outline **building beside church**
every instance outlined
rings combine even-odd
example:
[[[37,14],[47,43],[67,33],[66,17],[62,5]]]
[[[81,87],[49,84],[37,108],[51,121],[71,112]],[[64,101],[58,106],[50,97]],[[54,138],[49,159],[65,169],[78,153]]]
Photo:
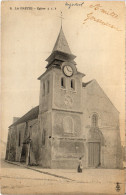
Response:
[[[76,62],[74,61],[76,56],[72,54],[64,34],[62,27],[61,28],[59,34],[51,54],[46,60],[47,62],[46,70],[38,79],[40,82],[40,91],[39,106],[32,109],[30,111],[20,118],[9,127],[6,154],[6,160],[12,161],[25,162],[28,164],[34,165],[38,164],[45,168],[77,168],[79,158],[82,157],[83,168],[122,168],[122,158],[120,134],[119,123],[119,112],[115,107],[99,85],[95,79],[85,83],[81,80],[86,75],[78,71]]]

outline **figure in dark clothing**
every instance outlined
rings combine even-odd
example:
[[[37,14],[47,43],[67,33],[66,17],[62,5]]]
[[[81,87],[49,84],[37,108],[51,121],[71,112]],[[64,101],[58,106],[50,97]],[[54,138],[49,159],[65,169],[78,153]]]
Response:
[[[81,173],[83,168],[82,163],[82,158],[80,156],[79,161],[78,170],[76,170],[80,173]]]

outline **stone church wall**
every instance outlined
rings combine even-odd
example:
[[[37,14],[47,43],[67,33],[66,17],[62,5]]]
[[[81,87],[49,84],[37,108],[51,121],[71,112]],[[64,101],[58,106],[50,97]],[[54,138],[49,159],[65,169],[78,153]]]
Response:
[[[14,160],[19,161],[20,161],[21,157],[21,153],[23,145],[25,131],[26,127],[26,123],[25,122],[17,125],[16,136],[17,137],[16,142],[16,159]],[[20,141],[19,140],[19,133],[20,135]],[[20,143],[19,145],[19,141]]]
[[[34,164],[32,165],[38,164],[39,158],[39,141],[38,143],[39,138],[38,123],[38,119],[34,119],[28,122],[28,130],[30,133],[30,137],[32,141],[31,140],[30,149],[30,164]]]
[[[53,81],[52,76],[53,78],[52,74],[48,73],[42,76],[44,77],[41,78],[40,85],[40,90],[39,105],[39,113],[42,114],[42,113],[47,111],[47,110],[51,109],[52,103],[52,95],[53,85]],[[44,93],[43,85],[45,85],[45,91]],[[49,90],[47,86],[47,85],[49,85]]]
[[[38,119],[35,119],[27,122],[28,125],[27,126],[25,122],[17,125],[15,126],[13,126],[9,129],[8,138],[6,153],[6,160],[15,161],[19,161],[20,163],[22,152],[23,147],[23,143],[29,136],[30,135],[31,140],[32,140],[30,148],[30,163],[33,164],[37,164],[39,159],[39,141],[38,143],[39,138],[38,123]],[[28,146],[29,145],[25,144],[25,155],[26,155],[24,160],[27,162],[28,160]],[[20,137],[19,139],[19,135],[20,133]],[[20,142],[20,144],[18,143]],[[19,140],[20,138],[20,141]]]
[[[11,161],[15,161],[16,155],[16,126],[12,127],[8,130],[8,138],[6,152],[6,158],[4,159]]]
[[[94,112],[98,115],[98,126],[104,140],[104,143],[102,144],[101,151],[101,162],[103,167],[108,168],[117,168],[119,163],[119,161],[117,165],[117,158],[119,158],[117,152],[121,145],[118,139],[119,135],[119,113],[102,90],[96,81],[94,80],[85,88],[83,88],[83,98],[82,96],[83,102],[83,111],[84,109],[83,118],[83,131],[85,135],[87,142],[88,140],[89,131],[91,127],[91,118]],[[88,156],[88,151],[87,154]],[[88,166],[88,161],[87,164]]]
[[[105,128],[103,129],[102,130],[105,140],[104,153],[104,159],[103,164],[104,162],[103,166],[106,168],[115,168],[117,167],[116,163],[117,155],[117,147],[118,147],[117,143],[118,145],[117,140],[117,129],[110,129],[112,128],[106,129]]]
[[[45,112],[39,115],[39,125],[40,123],[39,132],[39,150],[40,148],[39,155],[39,165],[43,166],[41,167],[49,168],[51,165],[51,148],[52,132],[52,124],[51,126],[52,120],[52,116],[50,111],[46,111],[48,112]]]
[[[82,79],[80,75],[74,75],[74,77],[68,78],[70,77],[65,77],[61,70],[57,69],[54,70],[53,85],[53,103],[52,107],[57,109],[66,110],[77,111],[81,112],[82,111],[81,106],[81,93]],[[71,79],[74,79],[75,81],[75,90],[71,89]],[[61,80],[62,76],[65,80],[65,88],[61,87]]]
[[[73,113],[69,112],[57,111],[53,111],[53,115],[52,118],[53,122],[52,137],[52,160],[51,167],[54,168],[77,168],[78,162],[79,157],[83,155],[84,153],[85,148],[84,145],[84,140],[82,136],[81,125],[81,118],[82,114]]]

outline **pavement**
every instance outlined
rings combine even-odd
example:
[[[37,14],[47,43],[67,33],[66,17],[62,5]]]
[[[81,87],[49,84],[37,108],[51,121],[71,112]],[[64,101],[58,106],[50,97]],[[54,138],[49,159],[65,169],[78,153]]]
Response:
[[[18,162],[2,161],[1,178],[1,184],[2,194],[38,194],[86,194],[106,194],[104,195],[122,194],[124,195],[124,170],[110,169],[84,169],[82,173],[77,173],[77,171],[73,169],[44,169],[40,167],[36,166],[27,166]],[[116,183],[119,182],[120,188],[119,192],[116,191]]]

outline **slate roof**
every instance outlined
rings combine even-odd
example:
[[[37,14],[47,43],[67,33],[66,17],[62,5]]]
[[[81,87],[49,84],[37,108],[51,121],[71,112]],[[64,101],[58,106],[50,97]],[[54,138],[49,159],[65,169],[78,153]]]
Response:
[[[69,46],[64,34],[62,27],[61,27],[58,37],[55,44],[52,52],[56,51],[60,51],[64,53],[72,54],[70,50]]]
[[[83,87],[85,87],[93,81],[92,79],[91,81],[84,83],[83,81],[82,86]]]
[[[28,112],[16,121],[16,122],[9,126],[9,128],[18,124],[25,122],[29,120],[36,119],[38,117],[39,111],[39,106],[37,106],[33,108]]]

